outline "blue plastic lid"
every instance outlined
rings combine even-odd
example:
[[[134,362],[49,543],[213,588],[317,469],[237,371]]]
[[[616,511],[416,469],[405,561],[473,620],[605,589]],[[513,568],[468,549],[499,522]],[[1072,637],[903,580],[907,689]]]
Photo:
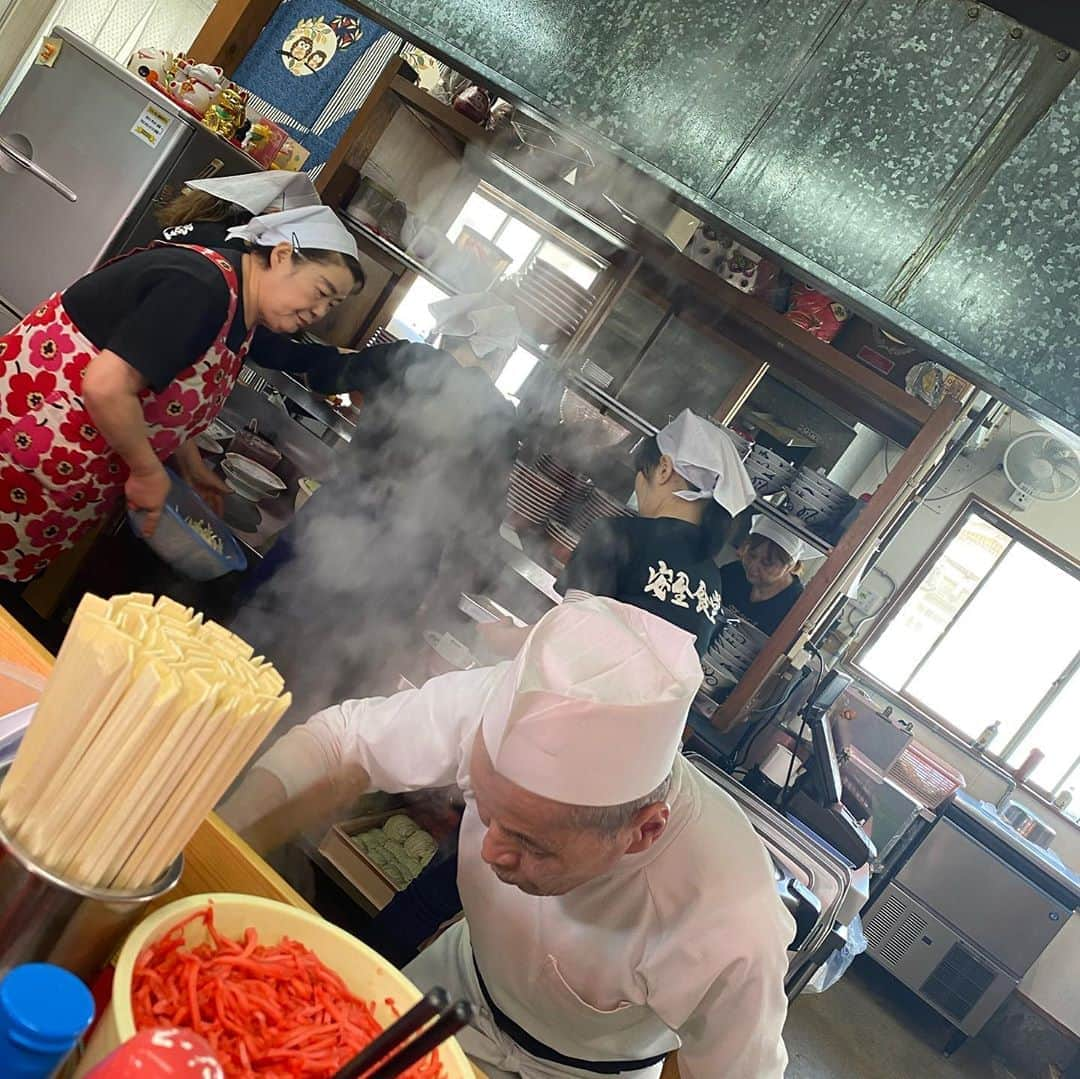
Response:
[[[0,1021],[5,1022],[10,1040],[31,1050],[67,1052],[88,1028],[94,1017],[94,1002],[90,991],[80,979],[66,970],[50,964],[37,963],[22,965],[11,970],[0,984]]]

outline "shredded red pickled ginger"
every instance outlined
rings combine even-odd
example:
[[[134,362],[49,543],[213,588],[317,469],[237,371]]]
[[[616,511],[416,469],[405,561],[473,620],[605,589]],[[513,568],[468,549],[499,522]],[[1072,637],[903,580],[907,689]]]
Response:
[[[132,1001],[136,1029],[188,1027],[203,1036],[212,1047],[228,1079],[327,1079],[382,1031],[371,1004],[352,995],[340,977],[303,944],[287,938],[271,946],[260,945],[256,931],[249,927],[240,942],[225,938],[215,929],[212,905],[183,920],[138,955],[132,978]],[[410,1079],[446,1079],[436,1050],[404,1074]],[[210,940],[193,948],[184,943],[184,926],[202,920]]]

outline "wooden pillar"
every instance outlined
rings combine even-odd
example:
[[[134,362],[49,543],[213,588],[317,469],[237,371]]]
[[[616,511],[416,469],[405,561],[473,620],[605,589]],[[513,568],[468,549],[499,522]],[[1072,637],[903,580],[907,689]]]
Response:
[[[189,50],[190,55],[197,61],[220,66],[227,75],[232,75],[255,42],[259,34],[279,5],[280,0],[217,0],[216,4]]]
[[[392,94],[391,86],[403,63],[401,56],[394,54],[389,60],[328,159],[316,180],[316,186],[323,195],[336,188],[335,177],[339,170],[345,166],[351,146],[371,124],[372,128],[370,141],[365,154],[370,152],[392,118],[395,110],[384,101],[385,96]]]

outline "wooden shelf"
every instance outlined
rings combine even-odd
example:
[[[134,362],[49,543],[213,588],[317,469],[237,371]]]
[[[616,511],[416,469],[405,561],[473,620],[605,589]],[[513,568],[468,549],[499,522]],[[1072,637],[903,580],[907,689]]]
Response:
[[[486,129],[472,121],[451,107],[446,105],[406,78],[399,75],[392,80],[391,89],[406,104],[442,126],[449,129],[466,143],[475,144],[486,149],[491,146],[492,138]]]
[[[679,252],[665,245],[638,226],[627,242],[646,253],[646,264],[690,286],[706,303],[722,312],[716,330],[755,356],[813,387],[884,435],[903,444],[909,444],[933,413],[930,407],[830,345],[817,339],[761,300],[742,292]]]

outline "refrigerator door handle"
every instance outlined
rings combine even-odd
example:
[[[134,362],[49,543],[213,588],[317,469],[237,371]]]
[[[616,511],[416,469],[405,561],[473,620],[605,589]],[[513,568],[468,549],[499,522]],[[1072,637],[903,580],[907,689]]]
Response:
[[[64,198],[73,203],[77,202],[78,195],[60,180],[37,164],[25,153],[12,144],[8,139],[0,137],[0,153],[12,161],[19,167],[45,183]],[[4,162],[0,160],[0,167]],[[3,171],[11,171],[9,168]]]

